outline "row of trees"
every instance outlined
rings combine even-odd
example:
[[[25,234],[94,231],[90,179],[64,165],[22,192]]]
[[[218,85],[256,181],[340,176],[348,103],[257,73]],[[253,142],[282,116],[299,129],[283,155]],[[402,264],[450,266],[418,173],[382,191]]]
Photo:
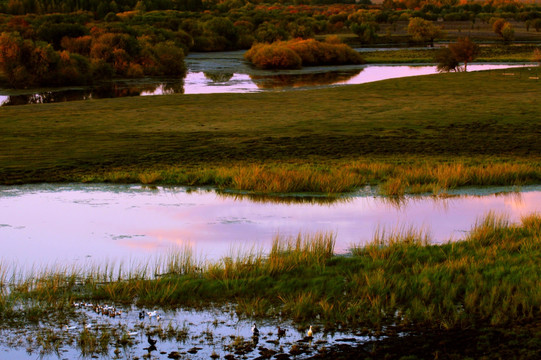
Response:
[[[122,32],[135,37],[142,33],[179,43],[184,51],[214,51],[250,48],[254,42],[271,42],[299,38],[307,39],[319,34],[328,34],[344,32],[352,32],[358,35],[361,42],[370,43],[376,39],[380,24],[383,20],[381,10],[360,9],[355,5],[335,5],[327,7],[301,6],[273,6],[246,6],[238,11],[231,11],[226,14],[167,11],[109,13],[105,22],[94,20],[92,12],[81,12],[66,14],[11,16],[0,17],[0,31],[18,31],[23,38],[50,43],[58,51],[63,37],[77,37],[89,34],[89,28],[106,26],[119,28],[114,32]],[[414,41],[432,41],[442,34],[432,22],[422,17],[412,17],[408,15],[404,19],[411,21],[408,30]],[[494,19],[500,19],[493,25],[504,24],[494,31],[505,40],[512,39],[514,32],[509,22],[503,18],[493,17],[487,21],[494,23]],[[541,30],[541,18],[530,21],[531,26],[537,30]]]
[[[133,11],[145,12],[169,10],[200,13],[229,14],[242,12],[259,7],[269,11],[283,15],[287,13],[307,14],[311,15],[325,12],[328,7],[341,8],[367,9],[376,12],[376,21],[381,22],[395,21],[402,16],[420,17],[430,20],[442,19],[451,21],[480,19],[485,21],[494,16],[514,19],[520,21],[526,21],[541,18],[541,6],[535,2],[515,1],[496,1],[492,0],[471,2],[464,2],[457,0],[386,0],[380,5],[372,5],[370,0],[294,0],[282,0],[266,6],[264,1],[253,0],[99,0],[0,0],[0,13],[17,15],[34,14],[69,13],[83,11],[91,12],[95,19],[105,19],[107,15]]]

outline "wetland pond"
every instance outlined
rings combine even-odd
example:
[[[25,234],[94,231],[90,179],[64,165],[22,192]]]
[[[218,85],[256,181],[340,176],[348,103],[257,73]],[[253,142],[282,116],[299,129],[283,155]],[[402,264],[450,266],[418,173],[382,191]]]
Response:
[[[518,221],[521,216],[541,211],[541,186],[527,186],[517,189],[505,187],[473,188],[450,191],[444,196],[408,196],[398,199],[377,196],[376,189],[367,187],[354,193],[338,197],[304,194],[268,197],[198,188],[170,187],[147,187],[136,185],[87,184],[38,184],[34,185],[0,187],[0,265],[12,269],[19,274],[34,269],[74,266],[81,269],[109,264],[112,268],[122,263],[124,268],[153,259],[175,248],[189,246],[200,259],[211,261],[252,250],[267,251],[275,235],[294,236],[300,233],[333,232],[336,236],[336,252],[346,254],[353,244],[361,245],[370,240],[377,229],[395,229],[399,227],[422,227],[431,234],[434,242],[458,240],[474,225],[475,221],[490,212],[507,215],[511,221]],[[191,309],[158,310],[160,318],[138,317],[140,309],[121,307],[123,314],[113,318],[97,314],[91,306],[80,306],[75,316],[62,325],[57,322],[44,321],[16,329],[0,325],[0,359],[69,359],[90,357],[128,359],[139,358],[162,359],[166,358],[207,359],[214,355],[224,358],[240,358],[253,359],[271,354],[283,354],[282,359],[307,358],[314,355],[323,348],[343,344],[357,344],[378,339],[365,333],[336,330],[327,333],[317,326],[314,338],[306,341],[306,327],[299,328],[288,319],[276,318],[257,320],[261,336],[253,339],[250,328],[254,320],[237,317],[233,304],[220,308],[195,311]],[[104,340],[105,345],[91,352],[80,343],[84,332]],[[146,336],[149,332],[158,342],[155,347],[150,347]],[[277,325],[287,329],[285,336],[277,337]],[[292,357],[292,348],[301,352]]]
[[[255,69],[243,60],[244,51],[232,51],[230,52],[202,53],[191,53],[186,57],[187,73],[184,78],[163,78],[121,79],[101,82],[91,86],[79,86],[44,89],[27,89],[17,90],[0,88],[0,106],[31,104],[118,97],[175,94],[244,93],[266,91],[285,91],[357,84],[402,77],[435,74],[437,70],[435,65],[356,65],[307,67],[297,70],[285,70],[275,71]],[[528,66],[524,64],[473,64],[468,65],[469,71],[488,70]],[[368,51],[376,49],[356,49]],[[377,50],[395,50],[393,48]]]
[[[137,185],[83,184],[51,185],[42,184],[14,187],[0,186],[0,244],[3,261],[14,261],[20,270],[30,267],[41,268],[55,264],[85,266],[106,264],[127,267],[132,263],[137,264],[176,248],[191,248],[194,256],[203,261],[211,261],[252,251],[268,251],[275,236],[294,236],[319,232],[335,233],[336,237],[336,253],[347,253],[351,246],[369,242],[377,229],[424,228],[436,243],[460,239],[476,222],[490,211],[508,215],[513,222],[524,215],[541,211],[541,186],[528,186],[514,192],[507,188],[475,188],[451,192],[446,196],[407,196],[399,200],[377,196],[374,188],[366,188],[346,196],[332,197],[304,194],[268,197],[231,192],[218,192],[211,189],[195,189],[179,187],[163,187],[149,188]]]

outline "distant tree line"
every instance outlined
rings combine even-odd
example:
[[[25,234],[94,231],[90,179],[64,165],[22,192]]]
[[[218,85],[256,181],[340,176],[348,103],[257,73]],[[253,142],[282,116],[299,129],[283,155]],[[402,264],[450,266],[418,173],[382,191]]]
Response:
[[[371,0],[277,0],[267,7],[285,6],[324,5],[328,6],[349,4],[382,10],[378,15],[378,21],[391,21],[405,12],[412,17],[420,17],[429,20],[435,20],[439,18],[450,21],[479,19],[486,20],[496,14],[500,17],[524,21],[541,18],[541,5],[534,2],[525,2],[509,0],[494,0],[465,2],[458,0],[386,0],[380,5],[371,5]],[[81,11],[87,11],[92,13],[95,19],[103,19],[110,13],[118,13],[137,10],[146,12],[166,10],[199,12],[206,11],[218,12],[222,14],[237,10],[272,3],[258,0],[91,0],[0,0],[0,13],[16,15],[33,14],[69,13]]]
[[[345,1],[324,6],[325,0],[296,0],[294,6],[282,0],[271,4],[238,0],[0,0],[0,78],[16,87],[86,83],[96,79],[118,76],[125,77],[136,77],[152,75],[182,75],[185,70],[183,58],[190,51],[215,51],[251,48],[255,44],[282,42],[294,39],[310,39],[322,34],[355,33],[361,43],[374,42],[380,24],[394,24],[399,21],[409,21],[408,31],[412,40],[430,43],[441,34],[440,27],[435,24],[435,20],[467,19],[473,22],[477,19],[492,24],[495,33],[507,42],[513,39],[514,31],[509,19],[526,21],[527,29],[541,30],[541,5],[537,4],[499,1],[461,4],[456,1],[401,1],[387,0],[381,5],[371,5],[369,1]]]

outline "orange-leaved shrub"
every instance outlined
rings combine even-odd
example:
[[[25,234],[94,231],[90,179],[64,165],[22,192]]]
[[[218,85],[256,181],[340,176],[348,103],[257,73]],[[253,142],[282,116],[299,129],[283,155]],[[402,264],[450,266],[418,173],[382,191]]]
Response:
[[[291,49],[283,44],[285,43],[280,41],[271,44],[259,43],[252,46],[252,48],[245,53],[245,58],[259,68],[266,69],[299,69],[302,65],[302,61],[300,56]]]
[[[270,44],[262,43],[254,44],[251,49],[245,53],[245,59],[251,62],[257,67],[267,69],[285,69],[298,68],[302,66],[356,64],[362,64],[363,60],[362,56],[347,45],[342,43],[332,42],[321,42],[314,39],[295,39],[288,41],[278,41]]]

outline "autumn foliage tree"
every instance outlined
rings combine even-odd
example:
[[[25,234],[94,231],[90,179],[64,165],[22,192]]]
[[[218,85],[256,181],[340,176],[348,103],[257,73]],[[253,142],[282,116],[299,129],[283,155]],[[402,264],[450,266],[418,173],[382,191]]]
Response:
[[[453,55],[456,60],[464,63],[464,71],[467,71],[467,64],[472,61],[478,56],[480,49],[478,45],[471,41],[470,37],[464,37],[462,38],[458,38],[456,43],[449,44],[449,49]]]
[[[447,46],[438,50],[435,56],[435,59],[437,63],[437,70],[441,72],[445,72],[456,71],[459,65],[459,61],[456,59],[451,51]]]
[[[433,46],[434,40],[442,35],[442,31],[440,27],[435,25],[432,21],[427,20],[418,17],[414,17],[410,19],[407,30],[412,37],[413,41],[424,42],[429,42],[431,46]]]
[[[467,71],[467,64],[475,59],[479,53],[479,46],[471,41],[469,37],[462,38],[458,38],[457,42],[449,44],[448,48],[444,48],[438,51],[436,55],[437,66],[439,71],[449,71],[456,70],[462,61],[464,64],[464,71]]]
[[[502,38],[504,43],[508,43],[514,40],[515,35],[515,31],[511,23],[510,23],[504,19],[500,18],[491,19],[493,31]]]
[[[21,87],[39,84],[45,80],[50,76],[58,61],[58,56],[49,44],[43,43],[35,43],[31,40],[21,38],[18,33],[2,33],[0,36],[0,68],[5,75],[10,85],[17,87]]]

